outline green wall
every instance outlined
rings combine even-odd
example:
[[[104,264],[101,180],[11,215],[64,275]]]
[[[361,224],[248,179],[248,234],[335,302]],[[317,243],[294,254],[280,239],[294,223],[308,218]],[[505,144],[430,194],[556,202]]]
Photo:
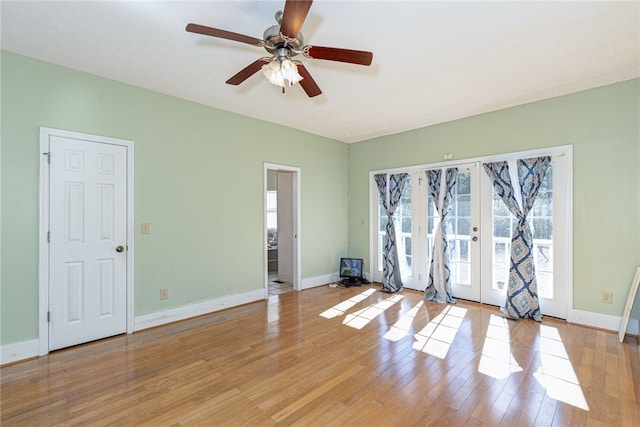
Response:
[[[636,266],[640,264],[640,139],[639,130],[640,80],[634,80],[494,112],[350,145],[351,218],[350,243],[351,252],[368,257],[369,251],[369,172],[383,169],[442,162],[444,153],[453,153],[456,160],[570,144],[573,148],[574,188],[573,247],[574,309],[621,316]],[[601,290],[613,290],[614,300],[612,305],[601,304],[600,299]],[[640,304],[636,303],[635,318]]]
[[[41,126],[130,140],[134,140],[135,174],[134,180],[135,248],[135,316],[263,288],[263,162],[301,167],[301,197],[302,279],[334,273],[337,268],[336,260],[348,251],[348,148],[346,144],[234,114],[6,52],[1,55],[2,179],[2,254],[0,294],[1,345],[38,337],[38,244],[39,130]],[[140,235],[140,222],[150,222],[152,234]],[[169,288],[169,300],[159,300],[159,288]]]
[[[440,162],[445,151],[460,159],[570,144],[574,146],[574,306],[578,309],[620,316],[636,264],[640,264],[640,163],[639,108],[640,79],[350,145],[282,127],[2,51],[1,58],[1,146],[0,345],[38,338],[38,215],[39,131],[40,126],[133,140],[135,149],[135,314],[139,315],[263,288],[262,192],[264,162],[296,166],[302,168],[302,278],[311,278],[335,272],[336,259],[347,252],[368,258],[369,248],[369,171],[397,167]],[[600,304],[600,290],[614,291],[613,305]],[[151,223],[151,235],[140,235],[140,222]],[[159,288],[169,287],[170,299],[159,301]],[[351,206],[349,219],[348,200],[349,178]]]

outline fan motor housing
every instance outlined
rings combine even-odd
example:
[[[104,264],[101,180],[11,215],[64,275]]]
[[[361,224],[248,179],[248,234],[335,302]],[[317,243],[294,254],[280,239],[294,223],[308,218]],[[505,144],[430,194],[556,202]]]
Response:
[[[302,33],[299,33],[296,39],[284,39],[280,32],[280,24],[274,25],[266,29],[263,35],[263,40],[265,44],[265,48],[269,53],[274,54],[279,48],[286,48],[290,51],[290,55],[293,56],[297,55],[304,45],[304,39]]]

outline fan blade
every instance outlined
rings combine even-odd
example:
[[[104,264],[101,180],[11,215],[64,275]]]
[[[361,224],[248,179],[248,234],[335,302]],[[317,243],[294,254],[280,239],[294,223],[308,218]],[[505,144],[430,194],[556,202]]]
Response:
[[[309,97],[314,97],[321,94],[322,92],[307,70],[301,63],[297,63],[298,72],[303,78],[299,83]]]
[[[263,40],[248,36],[224,30],[214,28],[191,23],[186,26],[186,31],[201,34],[235,41],[252,45],[259,46],[263,45]]]
[[[336,61],[362,65],[368,66],[372,63],[373,54],[372,52],[326,47],[318,46],[306,46],[303,53],[309,58]]]
[[[269,62],[263,58],[260,58],[243,69],[226,81],[227,84],[234,85],[239,85],[254,74],[259,71],[264,64]]]
[[[312,3],[312,0],[287,0],[285,5],[280,27],[280,32],[286,36],[293,39],[297,38]]]

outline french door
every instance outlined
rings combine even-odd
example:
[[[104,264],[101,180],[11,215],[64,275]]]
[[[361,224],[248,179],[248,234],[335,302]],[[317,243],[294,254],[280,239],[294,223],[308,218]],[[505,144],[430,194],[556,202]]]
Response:
[[[404,287],[421,291],[427,287],[436,228],[441,222],[434,198],[429,193],[425,170],[440,168],[443,188],[446,168],[458,168],[457,181],[452,191],[445,223],[450,274],[453,297],[499,306],[505,303],[510,263],[511,235],[517,221],[494,191],[490,180],[483,169],[481,160],[444,166],[408,168],[409,175],[394,217],[400,270]],[[534,240],[534,256],[541,310],[544,314],[562,318],[566,317],[566,294],[570,279],[570,215],[570,155],[562,155],[553,159],[535,203],[528,217]],[[386,216],[379,204],[377,194],[372,192],[374,219],[376,226],[372,262],[372,279],[379,282],[382,272],[382,251],[385,241]],[[445,190],[441,189],[439,196],[441,202]],[[515,159],[511,162],[515,172]],[[517,183],[515,174],[511,182]]]
[[[480,301],[481,294],[480,287],[480,242],[479,163],[472,163],[456,165],[458,173],[450,202],[450,210],[445,221],[445,226],[447,238],[447,245],[452,293],[453,297],[476,301]],[[436,228],[440,222],[440,217],[435,207],[436,202],[427,191],[426,206],[427,223],[426,228],[426,255],[425,260],[432,260],[435,235]],[[442,200],[446,191],[443,181],[438,199]],[[430,265],[427,265],[426,273],[428,278]],[[443,168],[443,177],[447,168]]]
[[[567,309],[567,295],[571,288],[571,269],[573,264],[571,253],[571,151],[567,150],[553,158],[542,183],[532,209],[527,217],[533,237],[533,252],[540,309],[543,314],[566,319]],[[508,210],[494,190],[489,179],[482,173],[481,188],[482,199],[481,208],[483,231],[481,242],[482,257],[481,280],[481,302],[494,305],[504,305],[509,275],[511,244],[511,236],[518,221]],[[512,182],[516,182],[515,161],[509,161]]]

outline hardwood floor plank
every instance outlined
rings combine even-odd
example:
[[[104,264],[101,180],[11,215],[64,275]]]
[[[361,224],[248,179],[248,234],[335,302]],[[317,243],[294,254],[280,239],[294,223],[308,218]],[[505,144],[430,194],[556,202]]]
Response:
[[[53,352],[48,356],[0,368],[1,426],[115,425],[126,426],[361,426],[564,426],[568,425],[623,426],[640,425],[640,361],[637,339],[628,336],[619,344],[616,334],[545,318],[543,322],[503,320],[495,308],[461,300],[456,306],[425,302],[422,293],[406,290],[395,296],[379,291],[379,285],[354,288],[323,287],[271,296],[266,300],[151,329]]]
[[[321,386],[305,394],[301,397],[273,415],[271,416],[276,422],[280,422],[299,410],[317,398],[328,392],[348,378],[356,374],[362,370],[364,366],[358,365],[351,366],[344,372],[326,382]]]
[[[548,394],[545,394],[540,405],[540,408],[532,425],[536,427],[549,426],[553,424],[554,415],[558,404],[558,401],[549,397]]]

